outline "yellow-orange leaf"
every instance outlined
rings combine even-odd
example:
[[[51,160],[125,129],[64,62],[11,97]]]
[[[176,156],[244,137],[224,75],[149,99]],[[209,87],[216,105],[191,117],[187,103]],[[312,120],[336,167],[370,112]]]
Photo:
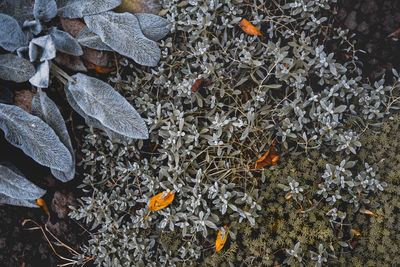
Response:
[[[286,200],[290,199],[293,195],[294,194],[290,194],[286,196],[285,197]]]
[[[365,211],[360,210],[360,213],[362,213],[375,216],[376,217],[377,217],[379,216],[369,210],[363,210]]]
[[[228,227],[229,226],[225,225],[223,230],[220,230],[218,233],[216,241],[216,252],[220,251],[223,247],[225,244],[227,240],[228,234]]]
[[[271,233],[275,233],[277,232],[280,221],[280,219],[276,219],[272,226],[270,227],[270,231]]]
[[[263,36],[259,30],[254,26],[246,19],[242,19],[239,23],[238,26],[246,33],[250,35],[256,35],[262,37],[264,37]]]
[[[277,154],[275,149],[274,146],[271,146],[265,154],[254,163],[251,167],[251,169],[255,170],[258,169],[265,167],[265,166],[276,165],[278,160],[279,160],[279,155]]]
[[[163,191],[163,193],[160,193],[155,196],[151,198],[149,205],[149,209],[150,211],[154,211],[162,209],[166,207],[173,201],[175,193],[169,192],[166,195]]]
[[[361,233],[354,229],[350,229],[352,230],[350,231],[354,233],[354,235],[359,236],[361,236]]]
[[[43,208],[44,212],[46,213],[49,218],[50,216],[50,214],[47,206],[45,202],[42,198],[38,198],[36,201],[37,205]]]

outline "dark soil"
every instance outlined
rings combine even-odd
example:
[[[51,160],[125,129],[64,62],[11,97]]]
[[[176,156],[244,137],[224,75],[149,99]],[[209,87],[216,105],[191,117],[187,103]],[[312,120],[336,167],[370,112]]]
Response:
[[[32,223],[27,223],[23,228],[22,223],[25,219],[32,219],[43,227],[47,223],[48,229],[64,243],[79,252],[79,247],[87,241],[89,234],[76,222],[67,217],[67,206],[75,204],[75,199],[83,193],[75,187],[80,184],[82,177],[79,172],[73,181],[65,184],[59,182],[52,177],[48,169],[37,164],[21,151],[8,144],[0,131],[0,162],[9,161],[22,171],[27,178],[48,191],[44,198],[49,208],[51,215],[50,222],[47,222],[47,216],[43,210],[8,206],[0,206],[0,260],[1,266],[55,266],[66,262],[55,255],[40,229],[34,230],[27,230],[36,226]],[[372,81],[380,79],[383,74],[391,75],[391,68],[400,69],[400,43],[396,37],[386,37],[400,28],[400,1],[396,0],[338,0],[337,14],[333,16],[335,25],[350,29],[355,34],[356,48],[364,50],[366,54],[358,53],[358,56],[364,64],[363,71],[363,77]],[[71,254],[65,249],[55,246],[57,253],[67,258],[71,258]]]

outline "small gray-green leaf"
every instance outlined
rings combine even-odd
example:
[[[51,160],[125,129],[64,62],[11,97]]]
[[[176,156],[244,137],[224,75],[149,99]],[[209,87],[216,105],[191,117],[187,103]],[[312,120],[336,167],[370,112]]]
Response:
[[[146,37],[154,41],[157,41],[165,37],[170,31],[170,29],[171,25],[170,25],[168,20],[159,16],[153,14],[145,13],[137,13],[135,14],[134,14],[137,18],[139,22],[141,30]]]
[[[99,36],[88,29],[88,27],[85,27],[81,29],[76,38],[78,42],[82,45],[93,49],[105,51],[113,51],[110,47],[103,42]]]
[[[29,156],[40,164],[48,167],[63,171],[68,171],[72,163],[72,159],[71,154],[68,149],[64,146],[54,131],[44,122],[39,118],[28,113],[22,109],[16,106],[3,104],[0,104],[0,129],[4,130],[5,137],[11,144],[23,150],[24,153]]]
[[[36,38],[32,39],[31,42],[32,43],[42,48],[43,49],[42,54],[40,60],[42,62],[46,60],[50,60],[55,58],[56,56],[56,47],[54,42],[51,36],[50,35],[46,35]]]
[[[117,92],[108,84],[100,80],[79,73],[72,76],[75,80],[75,83],[69,82],[65,89],[65,90],[70,92],[74,100],[81,110],[80,112],[84,112],[88,118],[94,118],[105,127],[119,134],[130,138],[141,139],[148,139],[148,131],[144,121],[137,112],[126,100],[126,99]]]
[[[135,15],[128,13],[117,13],[110,11],[99,14],[85,17],[84,20],[90,30],[100,36],[101,40],[117,52],[132,59],[138,64],[146,66],[156,66],[161,56],[161,52],[156,42],[149,39],[142,33],[139,22]]]
[[[33,11],[35,19],[42,20],[46,22],[50,21],[53,18],[57,15],[57,6],[55,0],[35,0],[34,7]]]
[[[27,81],[34,75],[35,71],[34,66],[26,59],[20,57],[13,54],[5,54],[0,56],[0,77],[1,79],[14,81],[18,83]]]
[[[57,50],[67,54],[75,56],[79,56],[83,55],[83,52],[81,47],[75,38],[72,37],[69,33],[59,30],[54,27],[51,27],[49,31],[54,43]]]
[[[0,13],[0,46],[6,50],[12,52],[19,48],[19,47],[27,45],[27,39],[20,26],[16,20],[10,16],[6,15],[7,14]]]
[[[113,9],[121,4],[121,0],[58,0],[57,3],[59,7],[58,11],[58,15],[62,17],[75,18],[81,18],[88,15],[92,15],[104,12]]]
[[[50,64],[51,64],[50,61],[46,60],[45,62],[41,63],[38,67],[36,72],[29,80],[30,83],[35,86],[41,88],[47,88],[49,84]]]
[[[35,200],[43,196],[46,191],[38,187],[32,183],[24,177],[18,174],[11,169],[3,165],[0,165],[0,194],[5,197],[22,200]],[[1,197],[0,198],[0,203],[4,203]]]
[[[334,113],[340,113],[344,112],[347,108],[347,106],[345,105],[341,105],[339,106],[334,109]]]
[[[39,90],[32,100],[32,114],[38,117],[48,124],[54,131],[57,135],[64,146],[68,149],[71,154],[72,159],[72,163],[68,171],[60,171],[56,169],[51,169],[52,174],[58,179],[64,182],[66,182],[74,178],[75,172],[75,161],[74,152],[68,132],[63,118],[59,110],[54,102],[47,96],[45,92]]]

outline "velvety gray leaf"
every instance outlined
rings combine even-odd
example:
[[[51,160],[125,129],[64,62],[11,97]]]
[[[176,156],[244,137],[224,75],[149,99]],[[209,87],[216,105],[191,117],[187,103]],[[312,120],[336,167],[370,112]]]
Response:
[[[1,0],[0,3],[0,7],[1,13],[7,14],[8,15],[16,19],[21,26],[24,21],[34,19],[33,12],[32,12],[34,4],[34,0]]]
[[[32,42],[30,42],[29,45],[29,58],[31,62],[34,62],[39,59],[40,54],[40,50],[39,46],[36,45]]]
[[[32,43],[42,48],[42,52],[41,56],[40,61],[50,60],[55,58],[56,54],[56,47],[54,42],[51,36],[50,35],[46,35],[36,38],[32,39],[31,42]]]
[[[7,14],[0,13],[0,46],[6,50],[12,52],[19,48],[19,47],[27,45],[27,39],[20,26],[16,20],[10,16],[6,15]]]
[[[135,13],[137,14],[133,14],[137,17],[142,31],[145,36],[150,39],[154,41],[157,41],[163,38],[170,32],[170,28],[171,26],[167,19],[161,17],[153,14],[145,13]]]
[[[82,45],[93,49],[105,51],[113,51],[109,46],[104,43],[98,35],[92,32],[87,28],[89,27],[84,27],[78,34],[76,38],[78,42]]]
[[[0,165],[0,194],[13,198],[20,199],[31,199],[35,200],[40,197],[44,195],[46,191],[38,187],[32,183],[24,177],[16,173],[12,170],[4,165]]]
[[[33,20],[31,21],[25,21],[22,28],[25,32],[29,31],[31,34],[29,35],[35,35],[39,34],[42,30],[43,28],[41,22],[38,20]]]
[[[75,172],[75,161],[74,152],[68,132],[63,118],[59,110],[54,102],[47,96],[45,92],[39,90],[32,100],[32,114],[38,117],[48,124],[52,128],[59,138],[63,144],[69,151],[71,155],[72,159],[72,163],[68,171],[65,172],[54,169],[51,169],[52,174],[58,179],[64,182],[66,182],[74,178]]]
[[[156,66],[161,56],[161,52],[156,42],[153,41],[144,36],[140,28],[139,22],[135,15],[128,13],[117,13],[110,11],[99,14],[85,17],[84,20],[90,30],[100,36],[101,40],[117,52],[132,59],[139,64],[146,66]]]
[[[88,126],[99,129],[104,131],[110,139],[110,140],[119,139],[120,141],[124,141],[128,142],[131,138],[120,134],[110,129],[105,126],[98,120],[94,118],[87,115],[79,106],[74,99],[71,93],[66,89],[65,91],[67,99],[67,100],[72,108],[80,115],[85,119],[85,122]]]
[[[53,18],[57,15],[57,6],[55,0],[35,0],[33,12],[36,19],[45,21],[46,22],[50,21]]]
[[[83,52],[81,47],[75,38],[72,37],[69,33],[59,30],[54,27],[50,29],[50,35],[52,36],[53,40],[54,43],[57,50],[67,54],[75,56],[79,56],[83,55]]]
[[[54,131],[54,130],[39,118],[28,113],[22,109],[16,106],[3,104],[0,104],[0,129],[4,130],[5,137],[11,144],[23,150],[25,154],[29,156],[42,165],[62,171],[68,171],[72,163],[72,159],[71,154],[68,149],[64,146]]]
[[[101,13],[113,9],[121,4],[121,0],[57,0],[57,4],[59,8],[58,11],[58,15],[62,17],[75,18],[81,18],[88,15],[91,15]]]
[[[50,64],[51,64],[50,61],[45,61],[38,66],[37,69],[36,73],[29,79],[29,82],[33,85],[37,87],[43,88],[47,88],[49,84]]]
[[[13,54],[4,54],[0,56],[0,77],[1,79],[14,81],[18,83],[27,81],[34,75],[35,71],[34,67],[29,60],[20,57]]]
[[[80,73],[71,76],[75,79],[75,83],[69,82],[65,88],[71,95],[74,101],[80,110],[78,113],[86,113],[84,117],[89,119],[94,118],[103,126],[119,134],[130,138],[141,139],[148,139],[148,130],[143,120],[137,112],[126,100],[126,99],[117,92],[108,84],[95,78],[90,77]]]

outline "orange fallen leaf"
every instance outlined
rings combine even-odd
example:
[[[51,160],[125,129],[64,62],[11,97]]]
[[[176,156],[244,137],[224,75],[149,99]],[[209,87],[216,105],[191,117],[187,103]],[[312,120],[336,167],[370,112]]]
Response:
[[[169,192],[166,195],[165,192],[161,192],[163,193],[160,193],[151,198],[149,205],[149,211],[145,218],[146,221],[151,211],[156,211],[162,209],[166,207],[173,201],[175,193]]]
[[[192,84],[191,90],[194,92],[196,92],[202,84],[204,81],[204,77],[200,77],[202,78],[197,79],[193,85]]]
[[[116,68],[112,67],[114,68],[109,68],[98,66],[92,63],[88,62],[87,64],[87,68],[90,69],[94,69],[97,73],[106,74],[107,74],[115,70]]]
[[[290,194],[285,197],[286,200],[290,199],[293,195],[294,194]]]
[[[36,201],[37,205],[43,208],[44,212],[46,213],[49,218],[50,216],[50,214],[47,206],[45,202],[42,198],[38,198]]]
[[[246,19],[242,19],[239,23],[238,26],[246,33],[250,35],[256,35],[261,37],[262,39],[263,37],[263,36],[259,30],[254,26]]]
[[[360,213],[362,213],[375,216],[376,217],[377,217],[379,216],[369,210],[363,210],[365,211],[360,210]]]
[[[397,39],[400,33],[400,28],[396,30],[387,36],[386,38],[390,38]]]
[[[251,167],[251,169],[255,170],[258,169],[265,167],[265,166],[276,165],[278,160],[279,160],[279,155],[277,154],[275,149],[273,145],[271,145],[271,146],[265,154],[254,163]]]
[[[351,232],[353,232],[353,234],[357,236],[361,236],[361,233],[354,229],[351,229]]]
[[[226,243],[229,231],[228,232],[228,227],[229,226],[225,225],[223,230],[220,230],[217,235],[216,244],[216,252],[220,251]]]

